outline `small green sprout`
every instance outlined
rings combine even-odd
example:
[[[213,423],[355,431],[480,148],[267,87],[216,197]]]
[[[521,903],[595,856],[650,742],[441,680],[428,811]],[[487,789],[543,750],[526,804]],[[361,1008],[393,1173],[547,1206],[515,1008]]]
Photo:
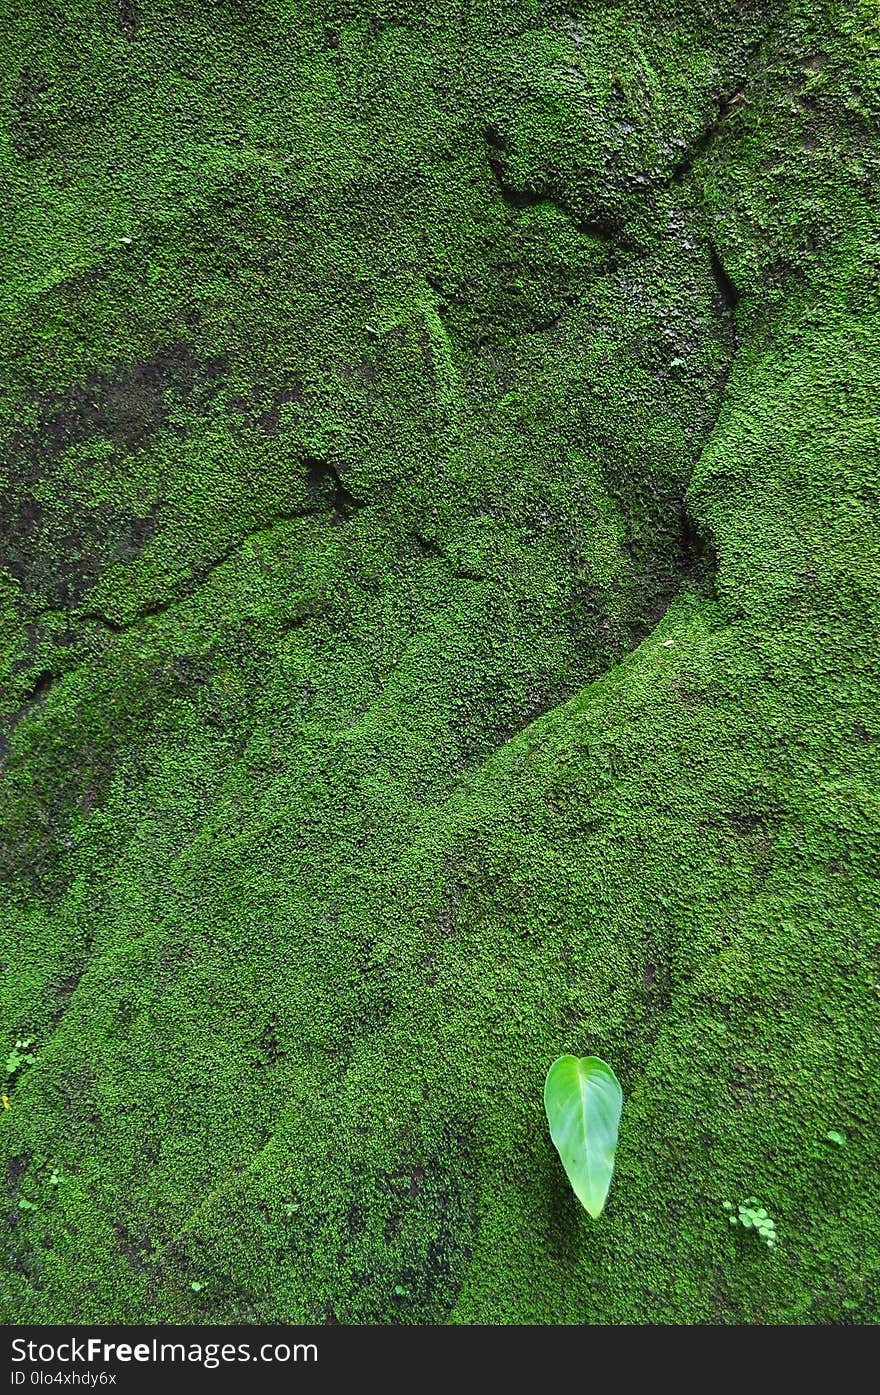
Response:
[[[724,1208],[729,1214],[730,1225],[740,1225],[746,1230],[754,1230],[762,1242],[771,1250],[777,1245],[777,1236],[775,1222],[761,1205],[757,1197],[749,1197],[735,1207],[729,1200],[722,1203]]]
[[[36,1057],[32,1050],[34,1043],[33,1039],[17,1039],[13,1048],[6,1059],[6,1076],[8,1080],[13,1076],[24,1066],[34,1065]]]

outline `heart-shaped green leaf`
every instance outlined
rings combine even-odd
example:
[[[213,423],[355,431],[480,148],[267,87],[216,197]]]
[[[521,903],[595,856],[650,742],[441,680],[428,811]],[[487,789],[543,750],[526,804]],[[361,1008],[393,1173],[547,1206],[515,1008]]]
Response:
[[[612,1178],[623,1099],[621,1087],[613,1071],[605,1062],[596,1057],[579,1058],[567,1055],[557,1059],[549,1068],[544,1089],[544,1101],[552,1139],[577,1197],[592,1217],[598,1218],[604,1207]]]

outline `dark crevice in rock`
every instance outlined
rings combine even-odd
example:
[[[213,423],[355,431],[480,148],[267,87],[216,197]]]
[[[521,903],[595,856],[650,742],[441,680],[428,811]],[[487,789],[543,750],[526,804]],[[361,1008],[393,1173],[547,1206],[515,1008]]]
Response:
[[[303,387],[300,378],[294,378],[289,384],[279,389],[273,394],[269,408],[256,417],[253,423],[268,434],[273,435],[278,433],[281,423],[281,411],[284,406],[293,404],[300,405],[303,401]],[[240,405],[236,400],[227,404],[230,409],[234,410]]]
[[[280,626],[280,633],[282,637],[299,629],[316,619],[322,614],[323,608],[316,606],[307,606],[302,612],[283,621]]]
[[[444,314],[444,303],[461,308],[470,308],[470,302],[466,296],[455,290],[448,287],[437,277],[429,273],[424,273],[424,281],[440,300],[439,313]]]
[[[141,23],[139,8],[135,0],[117,0],[117,14],[119,27],[124,36],[129,40],[134,37]]]
[[[50,1010],[48,1036],[54,1033],[67,1011],[75,993],[92,957],[93,945],[91,939],[81,950],[76,964],[70,967],[68,972],[58,984]]]
[[[424,555],[433,557],[442,562],[450,571],[451,576],[456,579],[481,584],[489,580],[486,576],[457,567],[455,562],[449,555],[435,540],[427,538],[415,531],[410,531],[407,536],[413,541]]]
[[[656,629],[677,597],[685,591],[694,591],[709,599],[714,595],[717,560],[713,542],[702,533],[688,509],[685,493],[681,492],[670,500],[671,527],[657,547],[650,547],[640,540],[630,538],[622,547],[634,568],[642,599],[642,616],[629,625],[629,643],[625,652],[631,652]]]
[[[78,612],[76,619],[98,624],[115,634],[124,633],[144,620],[157,617],[188,600],[193,594],[207,583],[211,576],[240,550],[255,539],[281,523],[319,517],[318,509],[308,508],[279,514],[268,523],[230,544],[221,554],[194,567],[185,585],[177,589],[173,595],[151,604],[124,621],[116,621],[101,610],[86,610]]]
[[[14,151],[21,159],[28,161],[38,158],[51,143],[51,130],[49,118],[42,110],[42,100],[49,89],[48,80],[32,70],[27,69],[21,72],[14,93],[10,127],[10,142]]]
[[[729,328],[731,351],[721,378],[721,398],[728,381],[738,346],[738,337],[736,311],[739,301],[739,293],[724,265],[714,245],[709,243],[709,264],[719,303]]]
[[[516,190],[506,182],[502,164],[498,158],[490,156],[488,162],[491,171],[495,179],[504,202],[510,207],[516,210],[520,210],[545,205],[558,206],[555,200],[546,194],[528,190]]]
[[[51,689],[60,678],[60,674],[50,670],[43,670],[36,677],[29,693],[20,706],[5,719],[6,732],[0,732],[0,762],[4,759],[9,747],[10,738],[14,729],[21,720],[29,716],[42,705]]]
[[[681,183],[690,172],[694,165],[709,149],[715,140],[724,121],[729,115],[743,100],[743,88],[739,84],[735,89],[719,99],[714,113],[701,134],[673,168],[668,183],[673,184]]]
[[[703,535],[688,509],[686,498],[682,496],[679,506],[680,562],[682,581],[697,584],[705,594],[711,594],[714,589],[714,580],[717,570],[717,555],[711,538]]]
[[[343,483],[337,468],[328,462],[314,457],[306,457],[303,462],[306,468],[306,485],[309,492],[319,496],[330,494],[333,514],[336,521],[346,522],[354,512],[364,507],[364,502],[355,498]]]
[[[556,313],[545,319],[537,321],[534,325],[534,333],[546,333],[556,328],[571,309],[579,303],[580,295],[571,295],[564,298],[562,308]],[[616,268],[609,267],[609,271]]]
[[[123,633],[145,619],[153,618],[184,602],[206,583],[214,572],[228,561],[237,552],[281,523],[322,517],[322,505],[329,505],[334,523],[348,522],[354,512],[366,506],[364,501],[355,498],[344,485],[335,466],[314,457],[305,457],[302,462],[306,472],[306,491],[316,496],[316,504],[279,513],[269,521],[245,536],[234,541],[218,556],[202,563],[193,569],[185,586],[170,597],[153,603],[125,621],[115,621],[100,610],[81,611],[77,618],[98,623],[114,633]]]
[[[219,556],[203,561],[194,567],[185,583],[175,589],[173,594],[146,606],[125,620],[116,620],[101,609],[74,610],[76,594],[69,596],[64,607],[72,622],[89,622],[100,625],[114,634],[123,633],[144,620],[161,615],[185,601],[209,580],[210,576],[239,550],[280,523],[320,517],[328,507],[333,523],[344,524],[366,504],[346,488],[335,466],[313,457],[304,457],[306,493],[314,497],[315,502],[304,507],[278,513],[268,522],[229,544]],[[144,544],[155,536],[157,530],[155,510],[146,517],[129,521],[129,534],[116,549],[115,561],[130,560]],[[25,496],[16,518],[20,525],[35,529],[39,527],[42,516],[39,504]],[[23,583],[29,579],[19,557],[11,548],[4,562],[8,570]],[[96,577],[86,577],[82,586],[75,588],[79,595],[88,590]],[[53,604],[37,612],[36,619],[60,607]],[[0,530],[0,556],[5,541]]]
[[[739,294],[722,262],[715,246],[710,243],[710,267],[721,301],[733,324],[734,334],[734,347],[736,347],[735,326],[733,319],[739,300]]]
[[[738,76],[731,87],[716,99],[715,105],[702,132],[673,168],[666,184],[679,184],[685,179],[699,159],[706,154],[714,143],[728,118],[747,102],[745,94],[747,86],[755,76],[755,61],[763,48],[776,33],[784,20],[786,7],[781,5],[765,14],[763,28],[747,45],[741,57]]]
[[[43,700],[59,675],[49,670],[45,670],[39,674],[26,701],[26,705],[29,709]]]
[[[415,531],[411,531],[408,536],[412,539],[423,554],[434,557],[444,561],[448,561],[447,555],[435,540],[427,538]]]
[[[492,127],[485,127],[484,134],[487,150],[487,162],[505,205],[516,211],[543,206],[554,208],[568,218],[578,231],[597,240],[611,242],[620,247],[632,249],[620,228],[605,220],[591,220],[580,217],[563,201],[547,189],[536,190],[515,188],[509,181],[503,158],[507,145],[503,137]]]
[[[675,495],[669,500],[667,516],[673,526],[667,539],[665,556],[669,574],[668,584],[655,589],[647,623],[633,627],[633,647],[640,643],[660,622],[674,600],[685,589],[695,590],[710,599],[714,596],[718,562],[716,550],[712,538],[704,533],[690,511],[687,499],[688,481],[683,481]],[[717,382],[717,401],[713,419],[707,427],[703,448],[711,436],[721,411],[726,388],[738,347],[736,312],[739,294],[713,244],[709,243],[709,266],[723,320],[722,343],[726,340],[726,357]],[[609,481],[609,487],[620,500],[625,517],[627,513],[624,481]],[[646,563],[643,558],[641,565],[645,568],[646,590],[650,588],[653,558]],[[695,465],[702,452],[702,447],[696,456]]]

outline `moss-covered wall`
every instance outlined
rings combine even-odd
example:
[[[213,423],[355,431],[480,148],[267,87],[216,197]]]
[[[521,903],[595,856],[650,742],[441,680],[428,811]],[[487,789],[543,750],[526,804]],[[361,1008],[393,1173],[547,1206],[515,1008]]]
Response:
[[[878,1192],[880,429],[880,22],[873,2],[636,1],[298,4],[290,0],[2,0],[0,448],[0,1047],[35,1043],[8,1077],[0,1133],[9,1187],[0,1310],[6,1321],[716,1323],[877,1322]],[[578,1209],[548,1138],[540,1094],[546,1066],[568,1049],[612,1062],[626,1094],[613,1192],[599,1224]],[[756,1194],[777,1222],[776,1250],[729,1223],[723,1205]]]

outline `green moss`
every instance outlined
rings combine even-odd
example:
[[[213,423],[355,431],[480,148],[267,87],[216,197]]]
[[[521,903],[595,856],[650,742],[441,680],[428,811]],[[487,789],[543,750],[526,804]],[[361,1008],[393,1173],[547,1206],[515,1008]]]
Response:
[[[4,59],[0,185],[10,233],[3,279],[0,631],[5,729],[0,814],[3,1033],[35,1039],[37,1062],[14,1076],[0,1126],[11,1195],[0,1308],[8,1321],[796,1323],[877,1321],[877,722],[878,156],[880,44],[869,6],[671,3],[649,17],[626,4],[362,5],[81,3],[17,14]],[[580,1215],[546,1134],[540,1092],[548,1063],[565,1050],[612,1062],[626,1094],[615,1180],[601,1224]],[[728,1223],[723,1205],[755,1194],[778,1224],[773,1254]]]

